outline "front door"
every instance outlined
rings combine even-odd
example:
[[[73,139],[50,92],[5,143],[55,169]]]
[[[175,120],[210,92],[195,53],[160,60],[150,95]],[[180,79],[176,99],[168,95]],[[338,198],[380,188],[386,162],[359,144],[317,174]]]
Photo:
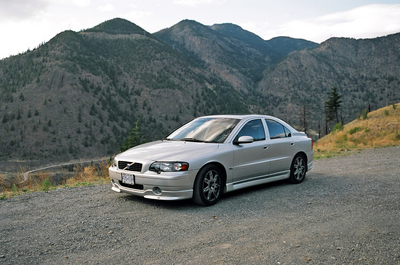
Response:
[[[268,144],[265,137],[265,131],[263,123],[261,119],[257,119],[248,122],[240,131],[235,140],[242,136],[249,136],[253,137],[254,142],[235,145],[233,149],[234,155],[234,164],[233,168],[234,178],[234,184],[238,184],[267,175],[269,171],[269,163],[267,155],[268,149]]]

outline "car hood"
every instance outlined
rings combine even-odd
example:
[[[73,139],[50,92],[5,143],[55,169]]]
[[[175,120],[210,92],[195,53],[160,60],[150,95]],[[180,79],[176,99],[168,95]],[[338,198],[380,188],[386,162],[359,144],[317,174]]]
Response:
[[[219,148],[219,144],[213,143],[186,142],[184,141],[157,141],[134,147],[118,155],[117,158],[119,160],[138,161],[188,161],[196,158],[202,156],[207,155],[214,152]]]

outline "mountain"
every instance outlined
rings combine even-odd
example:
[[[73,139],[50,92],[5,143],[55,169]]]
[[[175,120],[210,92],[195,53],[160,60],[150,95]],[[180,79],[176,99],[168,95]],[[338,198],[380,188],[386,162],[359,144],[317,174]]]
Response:
[[[273,65],[285,56],[292,51],[309,48],[316,48],[318,44],[307,41],[296,40],[288,38],[278,38],[268,41],[263,40],[260,37],[233,24],[216,24],[210,27],[191,20],[183,20],[177,24],[154,34],[155,36],[179,51],[192,60],[203,65],[204,67],[217,74],[223,79],[230,83],[236,90],[246,92],[260,81],[263,71],[269,66]]]
[[[300,119],[306,117],[308,128],[316,130],[324,125],[324,102],[327,98],[327,93],[336,85],[342,96],[343,106],[341,115],[344,122],[352,120],[367,107],[374,109],[400,101],[399,84],[400,34],[373,39],[358,40],[342,38],[332,38],[319,45],[305,40],[282,37],[266,40],[233,24],[216,24],[208,27],[192,20],[184,20],[173,26],[152,34],[128,20],[116,18],[79,32],[69,31],[61,32],[48,42],[26,53],[0,60],[0,171],[17,170],[21,167],[31,167],[64,161],[107,157],[116,153],[137,121],[147,140],[162,138],[169,132],[196,116],[214,114],[235,114],[250,113],[271,114],[282,118],[301,129]]]
[[[130,22],[120,19],[114,19],[82,32],[65,31],[57,35],[47,43],[27,53],[0,61],[1,128],[0,153],[3,164],[8,165],[17,160],[19,165],[25,165],[20,161],[25,161],[27,166],[58,161],[109,156],[118,152],[120,147],[137,120],[142,126],[144,134],[148,140],[164,137],[167,133],[195,116],[215,113],[245,113],[249,110],[242,100],[242,96],[223,80],[214,74],[203,70],[180,53]]]
[[[265,70],[262,79],[258,84],[257,90],[261,96],[260,103],[267,106],[271,114],[279,115],[288,121],[295,122],[299,111],[298,106],[306,106],[309,111],[310,127],[317,128],[324,120],[323,114],[324,103],[327,99],[327,91],[336,86],[342,96],[342,106],[341,113],[344,123],[351,121],[366,109],[376,109],[399,101],[400,97],[400,75],[400,34],[394,34],[385,37],[370,39],[332,38],[324,42],[317,48],[310,50],[303,50],[290,53],[286,58],[271,68]]]
[[[134,24],[129,21],[122,19],[113,19],[104,22],[90,29],[85,30],[85,32],[97,32],[110,34],[114,35],[119,34],[123,34],[127,35],[132,34],[146,35],[151,36],[151,34],[140,27]]]

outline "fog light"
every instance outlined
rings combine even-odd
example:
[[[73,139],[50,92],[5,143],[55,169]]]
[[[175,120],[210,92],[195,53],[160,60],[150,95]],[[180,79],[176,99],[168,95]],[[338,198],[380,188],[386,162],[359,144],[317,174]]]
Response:
[[[157,187],[153,187],[152,192],[156,195],[161,195],[162,191],[161,188]]]

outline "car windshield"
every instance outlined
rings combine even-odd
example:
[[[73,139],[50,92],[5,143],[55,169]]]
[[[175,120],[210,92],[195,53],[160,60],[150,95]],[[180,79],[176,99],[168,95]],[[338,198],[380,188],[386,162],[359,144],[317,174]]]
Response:
[[[223,143],[231,132],[239,122],[239,119],[227,118],[198,118],[180,128],[165,138],[168,140],[200,142],[204,142]]]

